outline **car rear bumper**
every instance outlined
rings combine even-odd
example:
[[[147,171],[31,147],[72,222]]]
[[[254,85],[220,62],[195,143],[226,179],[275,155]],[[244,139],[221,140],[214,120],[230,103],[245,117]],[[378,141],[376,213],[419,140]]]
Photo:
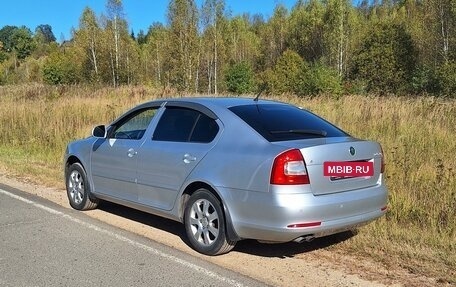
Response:
[[[310,193],[258,192],[221,188],[222,196],[229,211],[234,230],[240,238],[274,242],[286,242],[294,240],[300,237],[320,237],[356,228],[380,217],[386,213],[387,197],[387,189],[382,185],[377,185],[373,187],[338,193],[316,196]],[[288,226],[295,224],[308,224],[321,223],[317,226],[294,228]]]

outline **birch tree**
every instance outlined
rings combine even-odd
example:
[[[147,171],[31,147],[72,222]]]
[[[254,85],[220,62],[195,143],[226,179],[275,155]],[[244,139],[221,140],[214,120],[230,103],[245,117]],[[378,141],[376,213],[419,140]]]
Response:
[[[198,12],[194,0],[171,0],[168,7],[168,23],[170,32],[169,36],[170,40],[169,54],[170,56],[168,65],[169,69],[169,75],[170,83],[180,90],[183,91],[188,91],[193,80],[197,60],[198,30]]]
[[[168,42],[168,30],[160,23],[154,23],[150,27],[146,37],[147,40],[146,45],[147,53],[145,54],[148,58],[143,61],[142,63],[144,67],[146,75],[154,82],[158,84],[167,84],[168,79],[165,78],[165,73],[164,69],[167,58]]]
[[[96,80],[99,76],[99,52],[101,48],[100,46],[101,44],[102,31],[100,27],[98,22],[97,17],[92,9],[87,6],[83,11],[79,21],[79,29],[75,33],[75,41],[81,45],[87,56],[90,61],[92,71]]]
[[[455,31],[456,19],[455,14],[456,0],[431,0],[431,2],[434,7],[436,22],[437,29],[436,29],[439,40],[438,47],[444,62],[447,63],[448,61],[452,43],[450,42],[455,39]]]
[[[252,29],[247,16],[237,16],[229,20],[229,30],[230,28],[229,37],[232,39],[229,41],[230,45],[228,49],[229,56],[229,60],[239,63],[245,61],[253,64],[259,56],[260,52],[259,52],[261,43],[260,42],[260,38]]]
[[[111,35],[113,44],[113,48],[110,53],[112,74],[112,83],[115,88],[119,85],[120,54],[120,35],[122,30],[128,31],[124,18],[123,5],[121,0],[108,0],[106,5],[107,15],[107,23],[106,31]]]
[[[274,10],[273,15],[266,25],[262,28],[260,33],[262,41],[262,57],[261,62],[265,68],[269,68],[276,64],[277,60],[282,54],[286,49],[287,45],[286,40],[287,40],[288,26],[288,12],[284,5],[278,4]]]
[[[223,35],[222,27],[221,27],[224,15],[225,4],[224,0],[205,0],[202,9],[202,16],[203,28],[205,32],[209,37],[212,43],[210,45],[210,55],[208,61],[208,69],[211,69],[208,73],[208,92],[216,94],[218,93],[218,85],[219,63],[220,62],[219,57],[221,43]],[[213,90],[211,87],[211,81],[213,78]]]
[[[349,21],[350,5],[347,0],[328,0],[324,17],[324,38],[327,56],[329,65],[337,70],[339,76],[342,76],[346,68],[346,56],[349,45]]]

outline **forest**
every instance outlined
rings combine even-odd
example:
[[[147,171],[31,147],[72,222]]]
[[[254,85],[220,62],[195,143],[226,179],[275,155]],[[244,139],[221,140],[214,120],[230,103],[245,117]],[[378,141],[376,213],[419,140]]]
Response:
[[[0,86],[21,83],[42,83],[54,85],[85,84],[117,87],[123,85],[143,85],[185,93],[217,94],[222,93],[238,94],[253,93],[262,90],[272,94],[295,94],[299,96],[326,94],[335,96],[344,94],[407,95],[432,95],[453,98],[456,94],[456,0],[365,0],[356,4],[347,0],[298,0],[290,10],[278,3],[267,19],[261,14],[232,15],[224,0],[204,0],[199,8],[194,0],[170,0],[167,8],[166,23],[152,23],[147,31],[131,31],[121,0],[107,0],[105,12],[98,15],[88,6],[81,13],[79,23],[71,32],[71,39],[57,41],[50,25],[42,23],[33,31],[28,27],[5,26],[0,29]]]

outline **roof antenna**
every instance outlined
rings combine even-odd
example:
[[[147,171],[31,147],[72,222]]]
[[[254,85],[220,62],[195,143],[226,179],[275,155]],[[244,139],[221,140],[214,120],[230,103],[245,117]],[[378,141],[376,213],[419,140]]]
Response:
[[[253,100],[256,102],[258,102],[260,95],[266,90],[267,86],[266,84],[262,84],[260,88],[260,91],[259,92]]]

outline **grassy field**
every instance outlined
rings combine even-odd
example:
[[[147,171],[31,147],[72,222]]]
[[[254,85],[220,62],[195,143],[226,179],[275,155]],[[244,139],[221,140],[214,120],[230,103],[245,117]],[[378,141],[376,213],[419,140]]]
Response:
[[[403,97],[371,97],[354,95],[337,98],[328,97],[300,98],[292,96],[267,97],[274,99],[289,102],[309,109],[336,124],[355,137],[376,140],[382,144],[386,157],[386,172],[389,191],[389,211],[387,216],[361,229],[358,235],[330,248],[335,250],[373,258],[391,268],[402,267],[413,273],[435,277],[442,283],[456,284],[456,115],[456,101],[424,97],[419,98]],[[62,158],[66,145],[71,140],[88,136],[94,125],[108,123],[125,111],[139,103],[163,96],[161,91],[145,87],[124,87],[119,89],[83,87],[57,87],[28,85],[22,86],[0,87],[0,165],[8,169],[13,174],[30,179],[37,183],[63,188]]]

